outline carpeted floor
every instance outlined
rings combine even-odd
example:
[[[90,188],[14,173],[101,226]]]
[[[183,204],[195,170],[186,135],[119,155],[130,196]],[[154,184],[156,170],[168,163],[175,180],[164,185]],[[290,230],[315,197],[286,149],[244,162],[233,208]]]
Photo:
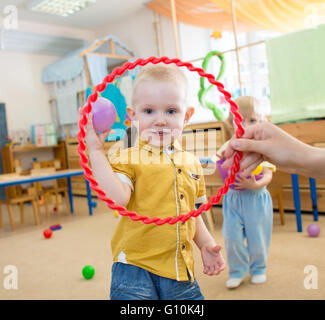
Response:
[[[93,216],[89,217],[86,198],[74,197],[75,217],[68,216],[62,204],[59,211],[52,213],[50,217],[46,217],[43,209],[40,214],[41,226],[33,226],[33,214],[30,206],[25,206],[25,225],[20,225],[18,208],[15,214],[17,232],[11,232],[6,209],[3,205],[3,215],[4,229],[0,229],[0,299],[108,299],[109,293],[111,263],[110,240],[118,220],[114,216],[102,203],[98,203]],[[210,277],[203,274],[199,249],[195,248],[196,276],[206,299],[325,299],[325,215],[321,216],[318,223],[322,230],[320,236],[316,238],[308,237],[306,231],[308,224],[312,222],[312,215],[303,215],[304,233],[296,232],[295,214],[286,214],[286,224],[281,227],[279,215],[275,212],[273,234],[269,260],[269,266],[267,272],[268,280],[265,284],[256,285],[250,284],[248,275],[244,283],[237,289],[230,290],[225,287],[225,282],[228,278],[227,269],[218,276]],[[4,283],[7,276],[5,269],[9,265],[16,266],[18,273],[18,290],[11,290],[5,289]],[[221,233],[222,215],[220,209],[215,208],[214,213],[216,225],[213,235],[217,241],[223,245],[223,241]],[[317,289],[308,289],[304,287],[305,280],[311,273],[304,273],[304,268],[309,265],[315,266],[318,272],[313,274]],[[89,264],[95,267],[96,272],[94,278],[90,280],[83,279],[81,275],[82,268]],[[62,229],[54,231],[51,239],[45,239],[42,234],[44,229],[56,223],[62,224]],[[225,258],[227,253],[223,250]]]

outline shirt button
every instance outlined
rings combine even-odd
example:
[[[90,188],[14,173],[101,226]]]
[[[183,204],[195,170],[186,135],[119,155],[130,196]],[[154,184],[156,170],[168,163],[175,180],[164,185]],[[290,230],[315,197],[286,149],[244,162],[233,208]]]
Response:
[[[184,243],[182,246],[182,250],[184,250],[186,246],[185,245]]]
[[[183,171],[179,168],[178,171],[179,174]]]
[[[181,201],[184,197],[184,195],[182,193],[180,196]]]

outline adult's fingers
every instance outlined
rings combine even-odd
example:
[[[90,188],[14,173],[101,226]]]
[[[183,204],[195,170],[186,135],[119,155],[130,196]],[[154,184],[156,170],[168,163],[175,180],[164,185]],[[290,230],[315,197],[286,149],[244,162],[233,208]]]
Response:
[[[263,159],[261,158],[256,161],[252,163],[243,170],[242,174],[243,176],[247,176],[251,174],[256,168],[259,164],[263,162]]]
[[[231,140],[232,141],[237,139],[234,138],[230,140],[230,142],[227,147],[222,153],[222,155],[223,157],[228,159],[229,158],[233,157],[236,151],[232,146],[231,144]]]
[[[222,165],[221,164],[222,169],[226,170],[232,166],[234,162],[234,155],[229,158],[226,158],[226,159]]]
[[[263,161],[263,158],[261,154],[257,153],[244,153],[243,159],[242,160],[240,164],[241,170],[247,169],[249,167],[256,164],[257,163],[259,164],[260,163]],[[256,165],[256,166],[253,170],[258,166]]]
[[[230,141],[230,146],[235,150],[245,152],[253,152],[257,153],[264,154],[266,150],[266,145],[265,141],[261,140],[240,139],[239,139],[235,139]]]

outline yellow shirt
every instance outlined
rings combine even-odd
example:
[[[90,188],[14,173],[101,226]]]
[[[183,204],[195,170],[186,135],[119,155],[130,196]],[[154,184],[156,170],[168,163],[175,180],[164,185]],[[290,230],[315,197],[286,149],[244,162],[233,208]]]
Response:
[[[139,145],[119,151],[116,155],[108,156],[111,166],[120,179],[129,185],[132,191],[130,200],[126,208],[130,211],[134,211],[143,216],[166,218],[170,216],[174,217],[185,214],[194,209],[196,203],[206,202],[204,178],[202,174],[202,168],[198,159],[190,153],[183,151],[180,144],[176,142],[165,148],[152,146],[141,139]],[[155,274],[180,281],[188,280],[187,270],[190,275],[190,280],[194,281],[194,267],[193,254],[191,242],[194,237],[196,229],[196,218],[191,218],[184,223],[179,222],[173,225],[166,224],[159,226],[152,224],[145,224],[140,221],[134,222],[128,217],[121,217],[111,242],[114,262],[120,262],[135,265]]]

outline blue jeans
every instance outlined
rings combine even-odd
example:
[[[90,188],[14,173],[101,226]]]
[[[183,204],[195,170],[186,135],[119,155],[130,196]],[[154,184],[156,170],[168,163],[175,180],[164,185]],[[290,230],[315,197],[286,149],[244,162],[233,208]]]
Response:
[[[179,281],[159,276],[152,273],[146,270],[133,265],[116,262],[112,267],[112,278],[110,292],[110,299],[113,300],[203,300],[204,298],[196,281],[193,282],[189,281]]]
[[[224,220],[222,230],[225,242],[230,278],[243,278],[248,272],[252,275],[260,275],[265,274],[267,265],[267,260],[271,239],[273,216],[272,200],[269,193],[265,187],[257,190],[245,190],[241,191],[229,189],[228,193],[223,197],[223,210]],[[245,237],[247,241],[247,247],[245,244]]]

